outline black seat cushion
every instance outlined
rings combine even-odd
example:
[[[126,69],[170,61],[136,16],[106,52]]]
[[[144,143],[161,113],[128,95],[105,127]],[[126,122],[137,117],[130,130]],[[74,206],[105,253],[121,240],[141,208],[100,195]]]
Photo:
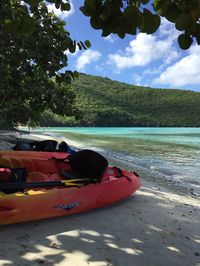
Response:
[[[68,160],[70,165],[72,169],[84,177],[91,179],[93,181],[100,181],[106,170],[108,166],[108,160],[98,153],[94,151],[85,149],[77,152],[68,156]]]

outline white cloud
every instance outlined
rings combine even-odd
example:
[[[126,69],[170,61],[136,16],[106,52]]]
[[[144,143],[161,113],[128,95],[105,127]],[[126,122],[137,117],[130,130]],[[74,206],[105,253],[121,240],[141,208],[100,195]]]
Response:
[[[139,33],[136,37],[136,39],[131,41],[127,47],[122,51],[118,51],[115,53],[108,55],[108,59],[107,63],[112,66],[116,67],[115,72],[118,73],[124,69],[136,67],[143,67],[154,61],[161,60],[160,64],[165,65],[170,64],[176,60],[181,56],[181,52],[176,49],[175,42],[177,43],[177,38],[179,33],[175,28],[173,24],[166,20],[167,19],[162,18],[160,27],[158,31],[155,35],[148,35],[144,33]]]
[[[83,71],[86,65],[93,63],[98,61],[101,56],[101,53],[97,51],[91,50],[92,49],[88,50],[87,50],[83,52],[77,60],[76,63],[76,69],[80,71]]]
[[[177,40],[177,38],[180,33],[180,32],[175,29],[175,25],[164,18],[161,18],[161,24],[158,31],[159,37],[162,38],[164,37],[166,40],[166,38],[172,40]]]
[[[181,59],[179,61],[172,65],[167,68],[160,76],[160,77],[154,80],[154,83],[159,84],[168,84],[172,86],[178,87],[191,84],[200,84],[200,49],[197,45],[193,45],[188,52],[189,54]]]
[[[176,58],[177,58],[178,54],[173,47],[173,40],[169,38],[170,39],[167,39],[159,40],[156,36],[148,35],[144,33],[141,33],[136,36],[136,39],[130,42],[128,48],[127,46],[125,50],[122,54],[119,50],[118,53],[108,55],[108,63],[114,65],[120,70],[127,68],[130,68],[138,66],[145,66],[151,62],[154,61],[161,59],[166,59],[167,64],[167,60],[170,56],[170,60],[168,59],[170,62]],[[173,51],[173,55],[172,57],[172,53]]]
[[[61,11],[61,10],[56,8],[55,5],[56,4],[48,4],[47,7],[49,12],[53,12],[58,18],[59,16],[59,18],[64,20],[65,19],[74,13],[74,6],[72,1],[70,1],[71,8],[70,11]]]
[[[163,61],[164,65],[168,65],[172,63],[177,59],[180,57],[180,53],[179,53],[175,50],[172,49],[168,54],[167,53],[165,57],[164,55]]]
[[[117,40],[116,36],[115,36],[111,34],[106,37],[104,37],[104,40],[109,42],[112,43],[116,41]]]

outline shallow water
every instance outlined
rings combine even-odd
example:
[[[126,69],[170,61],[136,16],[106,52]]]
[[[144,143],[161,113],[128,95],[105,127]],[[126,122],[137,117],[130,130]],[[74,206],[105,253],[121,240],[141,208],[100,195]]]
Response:
[[[78,142],[81,148],[94,148],[105,153],[114,155],[118,158],[124,160],[128,163],[134,164],[155,175],[179,182],[184,185],[190,187],[200,190],[200,128],[42,128],[41,131],[54,133],[63,136],[67,139]]]

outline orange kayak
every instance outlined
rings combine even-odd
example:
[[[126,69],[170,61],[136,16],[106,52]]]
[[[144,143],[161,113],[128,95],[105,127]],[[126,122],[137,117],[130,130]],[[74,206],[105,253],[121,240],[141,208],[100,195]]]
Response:
[[[76,179],[66,180],[60,173],[60,171],[68,171],[71,166],[63,161],[55,160],[55,159],[62,159],[66,158],[66,153],[34,152],[10,151],[0,151],[0,165],[11,167],[25,167],[28,172],[27,180],[23,190],[12,193],[5,193],[5,191],[0,189],[0,219],[0,225],[30,221],[59,216],[70,215],[105,206],[126,198],[136,191],[141,185],[140,181],[136,173],[118,169],[119,168],[108,166],[98,182],[94,183],[87,183],[80,186],[75,183]],[[2,187],[1,180],[1,172],[0,175],[0,188]],[[46,185],[55,183],[52,187]],[[6,186],[11,184],[3,183]],[[26,187],[35,184],[35,186]],[[19,185],[23,186],[24,182]],[[62,186],[57,185],[62,183]]]
[[[9,158],[10,157],[24,158],[22,157],[30,158],[49,158],[53,157],[60,158],[66,158],[67,154],[66,152],[52,152],[34,151],[16,151],[8,150],[10,151],[5,150],[7,151],[0,151],[0,157],[5,157],[5,156]]]

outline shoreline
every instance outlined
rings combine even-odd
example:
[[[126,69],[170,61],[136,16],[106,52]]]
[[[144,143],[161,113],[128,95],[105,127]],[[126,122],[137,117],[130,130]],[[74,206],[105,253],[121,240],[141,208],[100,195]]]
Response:
[[[110,151],[105,151],[104,149],[94,148],[94,150],[100,153],[108,159],[110,165],[116,166],[130,171],[134,171],[138,173],[142,178],[142,179],[146,181],[162,187],[167,188],[181,195],[185,195],[186,194],[194,198],[199,198],[200,194],[191,187],[186,187],[183,183],[176,181],[171,178],[168,178],[162,175],[158,174],[152,172],[151,169],[147,169],[129,161],[121,159],[120,154],[115,153]],[[84,143],[75,141],[70,139],[66,139],[66,137],[56,133],[46,132],[32,131],[34,132],[28,131],[24,131],[20,130],[12,131],[6,130],[4,131],[0,130],[0,150],[6,149],[7,150],[12,148],[17,141],[39,141],[47,139],[57,140],[55,141],[59,142],[64,141],[68,143],[73,149],[78,150],[83,148],[87,148],[87,146],[85,147]]]
[[[0,265],[18,265],[22,266],[29,265],[38,265],[42,264],[47,265],[73,266],[77,265],[82,266],[88,265],[97,266],[130,266],[134,265],[139,266],[166,266],[170,265],[177,266],[200,266],[200,233],[199,229],[200,213],[200,206],[199,199],[191,195],[190,191],[183,190],[180,186],[176,187],[169,182],[164,183],[156,178],[144,174],[140,172],[142,184],[141,188],[127,200],[108,207],[68,217],[64,217],[13,225],[4,226],[0,226],[0,238],[5,240],[0,247]],[[35,133],[9,132],[4,133],[0,132],[0,149],[7,146],[7,150],[14,145],[14,141],[26,139],[31,140],[53,139],[60,140],[60,138],[56,136]],[[126,162],[118,161],[114,158],[108,158],[110,162],[120,167],[127,167]],[[70,144],[78,148],[78,143],[66,141]]]
[[[18,141],[38,141],[42,140],[49,139],[55,140],[59,142],[62,141],[66,141],[73,149],[78,150],[84,148],[89,148],[83,142],[79,142],[69,139],[68,139],[60,134],[56,133],[47,132],[31,131],[23,131],[19,130],[13,131],[5,131],[3,134],[0,129],[0,150],[4,149],[11,149],[14,144]],[[169,185],[180,187],[180,189],[188,191],[181,183],[171,179],[168,179],[164,176],[159,175],[152,172],[151,169],[147,169],[125,159],[120,156],[121,154],[107,150],[96,148],[91,148],[93,149],[101,154],[106,157],[111,165],[116,165],[127,170],[139,172],[140,175],[144,178],[151,181],[156,182],[156,181],[161,184],[168,186]],[[4,145],[1,145],[3,141]]]

